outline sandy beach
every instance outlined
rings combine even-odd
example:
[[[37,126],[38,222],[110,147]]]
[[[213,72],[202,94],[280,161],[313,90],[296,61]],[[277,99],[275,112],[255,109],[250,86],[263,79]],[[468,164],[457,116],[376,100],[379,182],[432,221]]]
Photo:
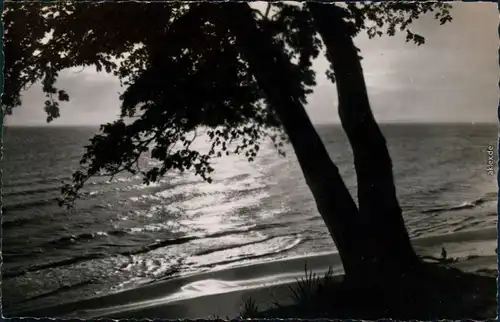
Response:
[[[77,302],[42,308],[36,308],[28,312],[19,312],[16,316],[33,317],[124,318],[144,318],[189,319],[217,317],[224,318],[234,318],[238,316],[246,299],[252,297],[261,311],[271,307],[274,300],[284,305],[291,303],[289,287],[299,278],[303,277],[305,265],[316,274],[324,274],[331,265],[334,274],[341,280],[343,271],[338,255],[334,253],[323,253],[271,262],[264,262],[248,266],[233,267],[150,284],[142,287]],[[412,242],[419,254],[428,258],[439,258],[442,247],[447,250],[448,258],[455,258],[459,260],[450,265],[467,272],[491,275],[497,270],[497,257],[494,250],[497,246],[496,231],[489,231],[466,232],[416,239]]]

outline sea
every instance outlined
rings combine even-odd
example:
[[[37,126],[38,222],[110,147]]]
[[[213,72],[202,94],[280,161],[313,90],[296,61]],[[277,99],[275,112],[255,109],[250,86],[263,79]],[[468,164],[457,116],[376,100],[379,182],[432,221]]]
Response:
[[[124,173],[110,181],[108,177],[95,177],[88,184],[71,212],[57,205],[61,185],[78,167],[83,147],[98,129],[94,127],[5,127],[3,136],[2,233],[2,302],[4,314],[33,307],[57,304],[102,295],[181,276],[252,263],[335,251],[335,247],[320,216],[291,147],[285,146],[286,156],[281,156],[270,142],[263,142],[257,158],[251,163],[244,156],[232,155],[223,157],[214,161],[213,183],[208,183],[191,173],[170,172],[157,183],[145,185],[140,177]],[[488,171],[489,151],[497,151],[498,128],[493,124],[382,124],[381,128],[386,138],[392,158],[397,191],[407,227],[412,238],[444,235],[467,231],[489,232],[497,230],[497,193],[496,174]],[[352,194],[356,196],[356,181],[350,145],[339,125],[318,125],[317,129]],[[145,157],[142,164],[153,166],[155,161]],[[203,139],[199,147],[207,146]]]

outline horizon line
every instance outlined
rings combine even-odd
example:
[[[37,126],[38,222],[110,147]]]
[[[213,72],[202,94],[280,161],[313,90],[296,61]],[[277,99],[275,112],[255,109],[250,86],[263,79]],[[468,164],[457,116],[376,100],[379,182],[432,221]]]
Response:
[[[398,125],[402,124],[409,125],[416,124],[414,125],[428,124],[432,124],[436,125],[441,124],[468,124],[472,125],[479,124],[498,124],[498,122],[478,121],[378,121],[377,124],[382,125]],[[3,124],[4,127],[60,127],[98,127],[104,124]],[[313,123],[314,126],[335,125],[343,125],[339,122],[329,122],[325,123]]]

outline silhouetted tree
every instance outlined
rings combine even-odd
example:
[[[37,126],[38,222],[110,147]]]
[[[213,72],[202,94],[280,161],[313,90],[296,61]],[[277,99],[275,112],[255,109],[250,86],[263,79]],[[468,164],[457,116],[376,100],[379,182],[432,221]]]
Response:
[[[250,161],[254,159],[264,138],[271,137],[279,148],[287,134],[319,210],[336,243],[348,276],[361,276],[373,270],[373,263],[393,263],[399,257],[405,263],[412,263],[416,257],[411,247],[395,194],[391,161],[382,135],[371,113],[360,63],[352,38],[361,30],[366,30],[370,36],[381,35],[380,29],[387,23],[389,35],[398,27],[405,30],[411,21],[430,8],[438,8],[438,17],[447,20],[447,7],[441,4],[419,3],[399,6],[394,4],[307,6],[272,3],[264,15],[245,4],[121,3],[74,3],[35,3],[9,4],[4,16],[6,34],[4,43],[6,87],[2,99],[2,107],[7,113],[21,104],[20,93],[26,87],[41,80],[46,97],[47,122],[59,116],[59,101],[69,101],[68,93],[54,86],[60,71],[70,67],[95,65],[98,69],[117,75],[126,89],[122,96],[121,120],[101,126],[101,132],[93,137],[81,160],[82,169],[73,174],[73,183],[64,187],[62,204],[71,205],[87,180],[97,174],[115,175],[124,171],[142,174],[145,182],[156,181],[170,169],[192,170],[210,183],[211,159],[228,153],[244,153]],[[360,213],[305,111],[306,97],[315,83],[310,61],[319,54],[321,47],[318,31],[327,47],[327,56],[332,65],[331,79],[337,79],[341,120],[353,148],[358,181]],[[205,126],[211,143],[211,151],[204,153],[191,149],[199,126]],[[160,161],[162,165],[143,170],[139,166],[140,156],[145,153]],[[420,42],[422,38],[408,31],[408,39]],[[136,118],[131,124],[125,124],[124,117]]]
[[[353,41],[354,36],[361,30],[367,28],[366,21],[368,16],[381,28],[387,24],[387,34],[394,35],[396,28],[407,32],[407,41],[413,40],[416,44],[422,44],[425,38],[413,33],[407,28],[413,19],[431,10],[439,9],[435,16],[442,24],[450,20],[449,5],[437,2],[432,6],[422,3],[405,3],[387,2],[375,7],[368,5],[350,4],[345,7],[314,2],[306,4],[313,17],[316,26],[326,47],[326,56],[331,64],[331,78],[337,85],[339,115],[343,128],[347,135],[353,150],[355,169],[356,168],[359,209],[363,218],[371,228],[368,232],[372,240],[376,241],[374,259],[383,265],[378,269],[388,272],[411,270],[420,262],[411,245],[397,198],[392,169],[392,165],[385,139],[372,114],[358,50]],[[382,36],[382,31],[373,29],[368,28],[369,36]]]

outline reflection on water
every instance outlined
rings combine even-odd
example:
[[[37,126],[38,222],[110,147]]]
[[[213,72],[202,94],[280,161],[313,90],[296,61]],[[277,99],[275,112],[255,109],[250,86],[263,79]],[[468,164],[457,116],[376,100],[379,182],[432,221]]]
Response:
[[[250,163],[243,157],[234,155],[215,160],[214,182],[209,184],[190,173],[169,173],[160,182],[146,186],[138,176],[122,175],[110,184],[104,177],[94,178],[88,185],[74,213],[67,213],[55,205],[60,179],[66,177],[77,164],[79,154],[91,131],[68,135],[65,129],[8,129],[5,136],[3,242],[4,307],[19,307],[42,303],[53,303],[136,286],[158,280],[215,269],[335,250],[330,236],[316,209],[315,203],[290,148],[287,158],[280,158],[271,145],[262,147],[259,158]],[[496,181],[484,171],[486,156],[483,151],[496,135],[496,126],[438,125],[393,125],[381,127],[387,138],[393,162],[398,194],[411,237],[426,236],[496,227]],[[326,126],[318,129],[333,160],[337,164],[348,187],[355,197],[355,177],[349,145],[339,127]],[[32,153],[26,154],[16,148],[21,144],[34,144]],[[40,158],[47,149],[53,151],[53,157]],[[48,140],[49,136],[58,136],[57,141]],[[55,167],[50,164],[54,161],[62,166]],[[32,131],[49,131],[42,135]],[[21,302],[36,297],[33,301]]]

